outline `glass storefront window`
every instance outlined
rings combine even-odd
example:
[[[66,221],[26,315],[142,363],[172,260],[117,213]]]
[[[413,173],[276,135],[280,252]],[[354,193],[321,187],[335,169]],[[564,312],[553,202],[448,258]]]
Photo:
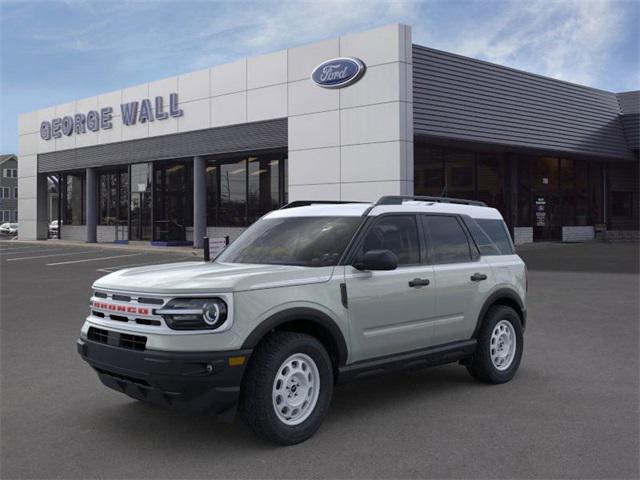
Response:
[[[504,162],[500,154],[489,154],[481,153],[477,155],[477,199],[498,209],[506,220],[508,218],[506,205],[504,184],[506,176]]]
[[[532,226],[532,202],[531,173],[531,165],[534,157],[522,156],[510,156],[510,160],[515,163],[517,188],[517,216],[516,227],[528,227]]]
[[[188,161],[172,161],[155,164],[154,203],[154,232],[153,239],[159,241],[186,241],[186,228],[192,225],[193,221],[192,207],[193,203],[192,186],[192,163]]]
[[[445,153],[445,174],[446,196],[457,198],[472,199],[476,198],[475,183],[475,153],[451,151]]]
[[[510,226],[523,227],[534,227],[534,238],[560,238],[561,226],[583,226],[604,223],[603,200],[603,163],[584,159],[572,159],[519,153],[483,152],[466,151],[442,146],[436,146],[417,140],[414,146],[414,191],[416,195],[445,196],[479,200],[499,210]]]
[[[63,186],[62,190],[63,196],[63,225],[85,225],[84,206],[84,185],[84,175],[80,174],[66,174],[62,176]]]
[[[603,208],[604,189],[603,172],[603,164],[599,162],[589,162],[588,183],[588,192],[589,217],[594,224],[604,224],[605,222]]]
[[[152,163],[143,163],[130,165],[130,191],[129,214],[129,228],[128,235],[130,240],[152,240],[151,226],[152,210],[151,206],[152,188]]]
[[[435,196],[442,196],[445,184],[444,179],[444,173],[443,154],[442,149],[428,146],[416,142],[414,154],[414,191],[416,195]]]
[[[223,164],[219,166],[219,176],[220,188],[217,226],[234,226],[241,227],[246,225],[247,187],[246,174],[247,176],[247,160],[243,159],[233,163]]]
[[[277,208],[286,202],[286,158],[283,152],[277,152],[270,154],[250,155],[245,157],[227,158],[218,158],[209,160],[206,170],[207,196],[207,226],[230,227],[244,227],[250,224],[269,211]]]
[[[120,225],[128,221],[128,172],[120,170],[113,172],[103,172],[99,174],[98,180],[99,216],[98,221],[100,225]]]
[[[592,225],[598,221],[589,218],[588,176],[588,169],[589,163],[585,161],[581,161],[577,160],[574,165],[575,191],[575,226],[583,226]]]
[[[279,159],[266,157],[262,158],[250,157],[248,161],[248,223],[252,223],[266,213],[279,207],[280,199],[280,178]]]

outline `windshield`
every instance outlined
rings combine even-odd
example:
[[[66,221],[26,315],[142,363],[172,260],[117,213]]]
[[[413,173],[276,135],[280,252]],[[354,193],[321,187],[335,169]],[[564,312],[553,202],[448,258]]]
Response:
[[[217,258],[215,262],[265,264],[296,265],[311,267],[331,266],[336,265],[361,221],[361,217],[288,217],[286,218],[268,218],[259,220],[246,231]]]

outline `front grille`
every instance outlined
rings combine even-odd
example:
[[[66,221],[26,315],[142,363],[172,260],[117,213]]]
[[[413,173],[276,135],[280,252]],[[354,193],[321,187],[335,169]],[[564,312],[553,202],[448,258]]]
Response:
[[[112,299],[116,301],[129,302],[131,301],[131,297],[127,295],[112,294]]]
[[[88,339],[96,342],[133,350],[145,351],[147,338],[143,336],[119,333],[94,327],[90,327],[88,333]]]
[[[135,350],[145,350],[146,342],[146,337],[134,335],[126,334],[120,334],[120,346],[123,348],[127,348]]]
[[[94,327],[90,327],[88,333],[88,339],[94,341],[107,344],[108,340],[109,333],[107,330],[99,329]]]
[[[128,322],[149,327],[163,327],[162,318],[155,313],[153,306],[161,306],[165,304],[167,300],[162,298],[144,297],[138,297],[126,294],[114,293],[99,291],[94,291],[94,295],[90,301],[91,314],[96,317],[108,320],[125,323]],[[102,303],[102,299],[108,300]]]
[[[164,300],[157,298],[152,298],[140,297],[137,299],[138,303],[145,304],[162,305],[164,304]]]

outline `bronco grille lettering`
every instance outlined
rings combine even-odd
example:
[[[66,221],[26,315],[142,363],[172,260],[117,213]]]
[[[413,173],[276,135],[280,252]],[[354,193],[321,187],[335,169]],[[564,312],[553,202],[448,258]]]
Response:
[[[146,315],[150,314],[149,308],[113,304],[100,301],[90,301],[90,306],[100,309],[113,312],[119,312],[131,314]]]

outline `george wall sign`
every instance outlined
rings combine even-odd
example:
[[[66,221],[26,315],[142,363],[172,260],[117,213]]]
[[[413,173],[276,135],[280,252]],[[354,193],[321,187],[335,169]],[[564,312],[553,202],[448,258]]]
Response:
[[[318,85],[325,88],[342,88],[357,82],[364,74],[366,69],[365,64],[359,59],[351,57],[341,57],[326,61],[316,67],[311,74],[311,80]]]
[[[113,107],[104,107],[99,110],[91,110],[85,114],[79,113],[41,122],[40,129],[40,135],[42,139],[47,140],[54,138],[60,138],[64,135],[69,137],[73,134],[82,134],[88,131],[96,132],[100,130],[107,130],[113,128]],[[150,99],[120,104],[121,120],[124,125],[129,126],[141,123],[164,120],[170,117],[179,117],[183,115],[183,110],[178,107],[178,93],[170,93],[168,105],[165,105],[163,96],[155,97],[153,105]]]

